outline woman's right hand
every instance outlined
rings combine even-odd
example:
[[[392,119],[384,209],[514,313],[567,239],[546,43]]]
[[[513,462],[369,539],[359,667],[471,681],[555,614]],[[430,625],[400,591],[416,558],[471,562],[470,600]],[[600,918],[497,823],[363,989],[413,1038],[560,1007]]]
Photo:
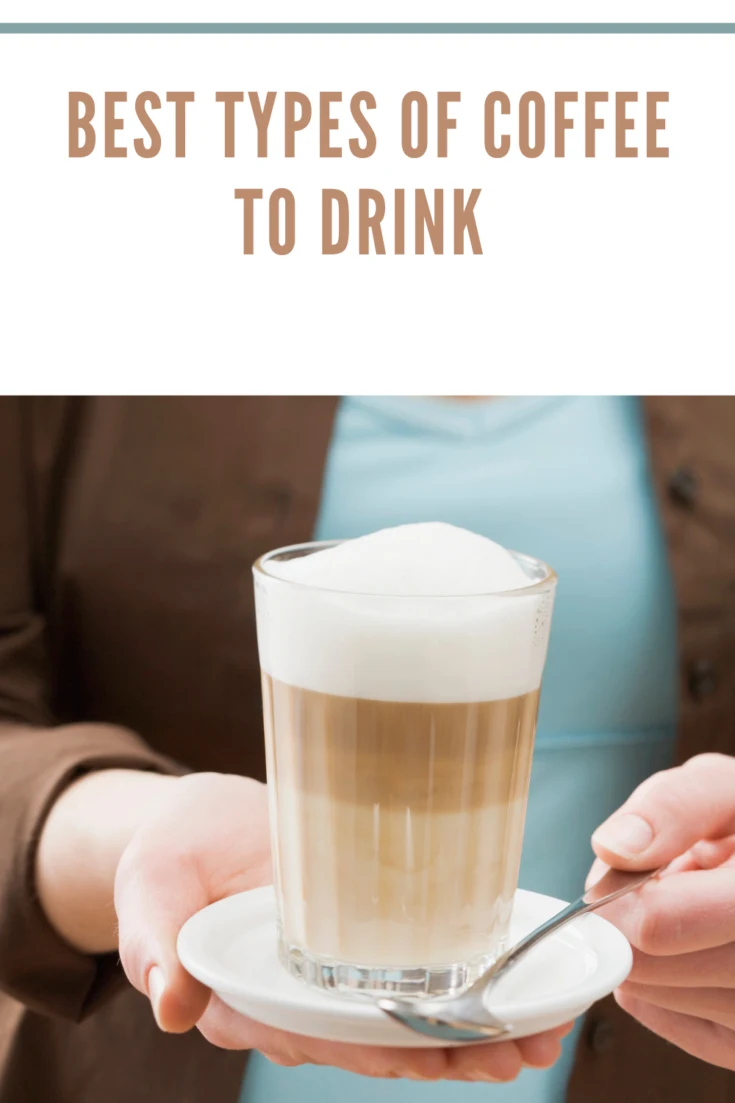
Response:
[[[560,1040],[572,1025],[526,1039],[453,1049],[424,1049],[373,1047],[324,1041],[291,1034],[251,1021],[230,1009],[184,970],[175,952],[179,929],[191,915],[216,900],[271,882],[267,795],[265,786],[244,777],[216,774],[196,774],[181,778],[161,792],[161,807],[146,818],[123,851],[116,873],[115,902],[119,925],[119,951],[124,968],[133,985],[150,998],[157,1023],[165,1031],[182,1032],[196,1026],[211,1043],[226,1049],[258,1049],[277,1064],[292,1066],[304,1063],[330,1065],[370,1076],[436,1080],[441,1079],[500,1081],[514,1080],[523,1066],[548,1067],[560,1055]]]

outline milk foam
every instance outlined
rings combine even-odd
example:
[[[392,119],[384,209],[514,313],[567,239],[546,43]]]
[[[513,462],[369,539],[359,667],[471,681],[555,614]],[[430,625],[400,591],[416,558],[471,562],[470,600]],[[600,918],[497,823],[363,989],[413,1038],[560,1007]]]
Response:
[[[528,587],[530,580],[515,558],[501,545],[467,530],[443,523],[419,523],[384,529],[305,557],[271,564],[269,571],[274,575],[313,586],[354,593],[382,595],[413,595],[452,596],[486,594]]]
[[[534,583],[511,553],[489,539],[450,525],[431,523],[390,528],[293,560],[267,562],[263,572],[256,571],[256,605],[261,666],[273,677],[292,686],[335,695],[388,701],[452,703],[496,700],[516,696],[539,688],[547,647],[553,592],[505,595],[506,591],[527,588]]]

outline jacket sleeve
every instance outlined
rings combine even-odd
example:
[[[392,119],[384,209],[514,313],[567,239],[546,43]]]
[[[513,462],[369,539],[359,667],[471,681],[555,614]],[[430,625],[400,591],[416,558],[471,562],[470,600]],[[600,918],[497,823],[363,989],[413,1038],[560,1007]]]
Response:
[[[33,568],[32,502],[38,491],[29,477],[27,399],[0,397],[0,989],[35,1010],[79,1020],[124,978],[115,955],[87,956],[71,948],[50,926],[41,908],[34,885],[35,849],[45,817],[60,792],[75,778],[87,771],[115,767],[182,773],[175,764],[156,754],[135,734],[119,727],[86,723],[56,725],[51,714],[45,624]]]

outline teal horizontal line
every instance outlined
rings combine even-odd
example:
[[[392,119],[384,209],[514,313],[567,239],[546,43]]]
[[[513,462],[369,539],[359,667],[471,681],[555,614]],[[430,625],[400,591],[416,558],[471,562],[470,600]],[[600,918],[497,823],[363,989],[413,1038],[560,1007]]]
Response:
[[[0,23],[0,34],[240,34],[245,35],[268,34],[389,34],[393,35],[416,34],[442,35],[457,34],[589,34],[595,35],[618,34],[699,34],[717,35],[735,33],[735,23],[492,23],[412,22],[390,23],[339,23],[333,22],[317,23],[297,22],[281,23],[101,23],[81,22],[77,23]]]

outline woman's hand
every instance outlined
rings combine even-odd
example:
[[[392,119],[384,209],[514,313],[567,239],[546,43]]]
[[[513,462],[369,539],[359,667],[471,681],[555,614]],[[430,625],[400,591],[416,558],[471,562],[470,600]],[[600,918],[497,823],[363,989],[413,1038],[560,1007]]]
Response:
[[[180,779],[164,793],[159,810],[144,821],[126,848],[118,865],[115,887],[115,906],[119,922],[119,951],[124,968],[133,985],[150,998],[158,1025],[165,1031],[183,1032],[195,1025],[212,1044],[228,1049],[258,1049],[277,1064],[293,1066],[304,1063],[331,1065],[367,1075],[421,1079],[513,1080],[523,1066],[548,1067],[559,1057],[561,1039],[571,1026],[523,1040],[444,1050],[373,1047],[328,1042],[290,1034],[263,1026],[232,1011],[183,969],[176,955],[176,939],[181,926],[194,913],[217,899],[271,882],[266,787],[249,779],[229,775],[201,774]]]
[[[619,811],[607,820],[593,836],[593,846],[598,858],[587,882],[595,881],[607,865],[622,869],[646,869],[672,862],[660,880],[646,884],[642,889],[611,904],[601,913],[622,930],[634,948],[634,965],[630,977],[616,993],[617,1003],[647,1027],[696,1057],[735,1071],[735,758],[707,753],[689,760],[685,765],[653,776],[641,785]]]

